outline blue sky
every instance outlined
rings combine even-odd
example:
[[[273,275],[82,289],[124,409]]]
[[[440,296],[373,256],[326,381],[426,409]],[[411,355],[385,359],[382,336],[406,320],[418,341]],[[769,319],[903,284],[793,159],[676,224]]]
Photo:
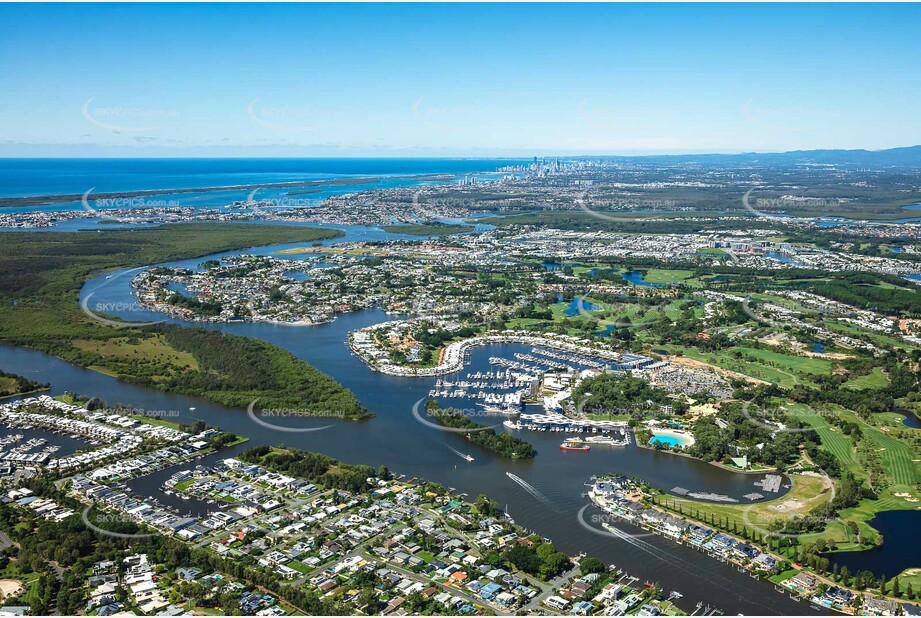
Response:
[[[694,5],[644,4],[365,5],[113,4],[21,5],[0,5],[0,155],[163,155],[440,156],[771,151],[816,148],[881,148],[921,144],[921,6],[848,4]]]

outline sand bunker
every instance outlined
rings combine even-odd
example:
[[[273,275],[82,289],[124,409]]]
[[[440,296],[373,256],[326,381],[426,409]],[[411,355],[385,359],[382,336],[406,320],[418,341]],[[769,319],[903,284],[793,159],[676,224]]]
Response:
[[[13,579],[0,579],[0,593],[2,593],[3,599],[18,594],[21,587],[21,581]]]

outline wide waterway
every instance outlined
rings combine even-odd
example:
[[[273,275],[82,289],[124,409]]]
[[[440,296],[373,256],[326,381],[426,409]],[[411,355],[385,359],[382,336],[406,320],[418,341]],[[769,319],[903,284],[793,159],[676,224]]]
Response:
[[[621,567],[644,580],[662,582],[666,590],[684,593],[679,605],[692,612],[698,600],[719,608],[725,613],[770,614],[798,614],[805,608],[760,582],[704,555],[656,536],[639,535],[622,541],[593,533],[578,525],[577,514],[587,501],[583,484],[593,475],[614,471],[634,475],[667,490],[675,486],[738,497],[754,490],[752,483],[759,477],[732,473],[696,460],[642,448],[597,446],[587,453],[559,451],[560,434],[520,432],[520,436],[532,442],[539,451],[536,459],[518,463],[491,455],[459,435],[441,432],[418,423],[412,416],[412,405],[429,393],[435,378],[399,378],[370,371],[346,346],[346,334],[354,329],[392,318],[381,311],[371,310],[341,315],[333,323],[307,327],[242,323],[199,326],[260,338],[287,349],[322,370],[354,392],[362,404],[378,416],[362,423],[323,419],[273,418],[272,423],[294,427],[334,426],[318,432],[296,433],[274,430],[253,422],[243,410],[228,408],[205,401],[125,384],[105,375],[81,369],[39,352],[0,346],[0,368],[53,384],[53,392],[73,391],[152,411],[174,411],[180,421],[199,419],[250,438],[249,446],[262,443],[293,446],[323,453],[350,462],[387,465],[397,473],[431,479],[473,496],[484,492],[500,502],[520,525],[551,538],[563,550],[572,554],[584,551]],[[98,303],[120,303],[129,307],[133,301],[128,277],[109,274],[90,280],[82,295],[93,294],[91,308]],[[489,370],[488,358],[528,350],[525,346],[509,344],[477,348],[462,373]],[[175,502],[159,493],[159,485],[172,471],[163,471],[130,483],[142,495],[156,496],[163,502]],[[345,238],[325,243],[390,236],[378,230],[352,228]],[[124,313],[125,320],[162,320],[161,314],[136,310]],[[222,255],[183,261],[189,267]],[[507,476],[509,471],[531,486],[527,489]],[[460,458],[453,450],[473,455],[472,463]],[[269,254],[287,246],[258,249],[258,253]],[[584,518],[590,522],[591,509]]]
[[[203,420],[250,438],[249,446],[262,443],[293,446],[323,453],[346,461],[388,466],[397,473],[428,478],[474,496],[483,492],[502,502],[520,525],[551,538],[564,551],[573,554],[584,551],[623,568],[644,580],[662,582],[666,590],[676,590],[686,595],[677,603],[692,612],[698,600],[720,608],[725,614],[796,614],[804,607],[771,590],[770,585],[752,579],[719,562],[657,536],[640,536],[623,541],[591,533],[578,525],[577,514],[587,502],[582,484],[592,475],[614,470],[706,490],[749,489],[751,477],[738,476],[690,459],[634,447],[597,447],[588,453],[565,453],[556,449],[559,439],[531,431],[522,435],[540,449],[537,458],[526,463],[499,459],[467,442],[464,438],[426,428],[412,419],[411,404],[427,393],[429,380],[390,377],[371,372],[347,351],[334,324],[306,329],[317,357],[328,356],[329,361],[316,364],[353,390],[362,402],[378,416],[364,423],[333,421],[335,427],[314,433],[281,433],[253,423],[244,410],[228,408],[195,398],[174,395],[126,384],[103,374],[83,369],[36,351],[0,346],[0,368],[53,383],[53,395],[69,391],[100,396],[110,403],[122,403],[161,414],[176,414],[179,421]],[[196,506],[161,495],[159,486],[173,471],[165,470],[130,483],[142,495],[150,495],[185,512]],[[377,312],[366,312],[342,318],[339,328],[345,328],[349,318],[366,324],[384,316]],[[323,419],[284,419],[292,426],[322,426],[331,422]],[[533,495],[505,475],[509,470],[530,484],[541,496]],[[469,463],[453,453],[448,445],[476,457]],[[291,339],[291,327],[275,327]],[[482,354],[473,353],[475,367]],[[585,520],[590,522],[593,511],[588,510]]]

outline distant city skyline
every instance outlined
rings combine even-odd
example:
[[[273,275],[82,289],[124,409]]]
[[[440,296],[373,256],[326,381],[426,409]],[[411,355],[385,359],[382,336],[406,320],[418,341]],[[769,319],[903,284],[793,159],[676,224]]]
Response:
[[[481,4],[337,5],[6,5],[0,5],[0,156],[196,156],[493,157],[764,152],[815,149],[883,149],[921,143],[921,117],[915,112],[921,95],[921,8],[910,4],[638,5]]]

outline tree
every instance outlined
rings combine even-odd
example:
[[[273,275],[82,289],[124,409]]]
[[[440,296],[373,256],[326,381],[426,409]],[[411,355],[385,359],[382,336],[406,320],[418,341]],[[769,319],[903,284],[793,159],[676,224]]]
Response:
[[[544,571],[548,577],[553,577],[564,572],[572,566],[572,563],[569,557],[565,554],[561,552],[555,552],[544,562]]]
[[[552,543],[542,543],[536,547],[536,554],[540,557],[542,561],[546,561],[556,550]]]
[[[603,562],[597,558],[589,556],[583,559],[580,563],[580,570],[583,575],[591,573],[601,573],[605,572],[606,568]]]
[[[840,570],[840,581],[843,586],[847,587],[850,579],[850,572],[847,566],[843,566]]]

